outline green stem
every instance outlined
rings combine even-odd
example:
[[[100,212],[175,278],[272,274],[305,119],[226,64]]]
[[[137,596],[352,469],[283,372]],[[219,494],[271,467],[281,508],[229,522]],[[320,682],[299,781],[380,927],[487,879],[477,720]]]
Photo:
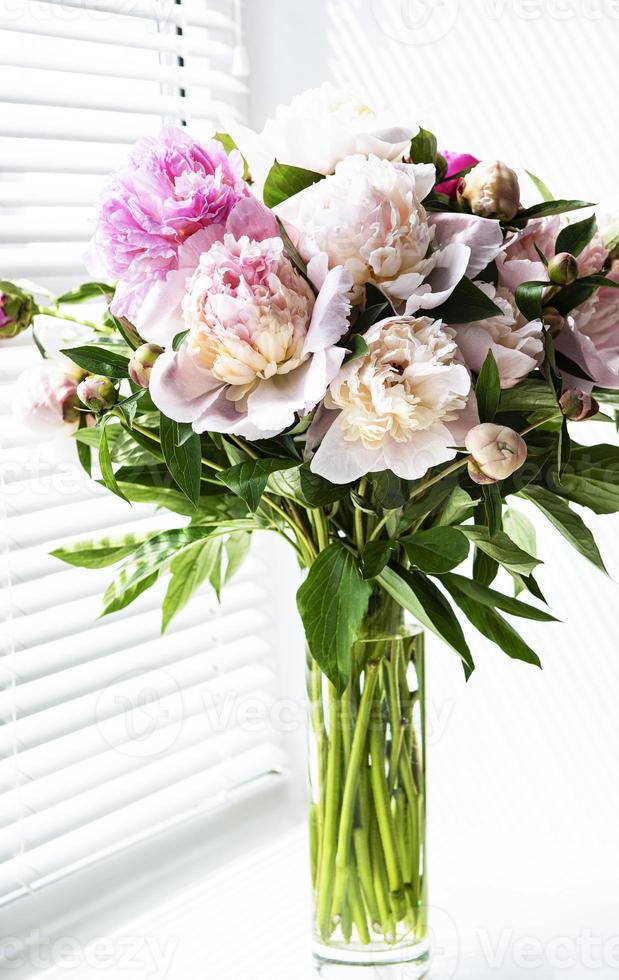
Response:
[[[337,839],[337,825],[340,800],[341,758],[341,730],[337,716],[337,694],[333,685],[329,684],[329,747],[326,780],[324,830],[319,875],[319,885],[317,915],[320,934],[325,942],[329,939],[332,929],[331,903],[333,891],[333,869],[336,855]]]
[[[374,662],[367,665],[363,690],[360,701],[344,788],[337,844],[336,868],[333,895],[333,910],[337,913],[341,908],[345,890],[356,796],[359,783],[361,764],[366,747],[368,728],[380,665]]]
[[[385,772],[386,764],[384,742],[380,716],[375,712],[372,722],[370,737],[370,748],[371,762],[370,775],[376,815],[384,853],[390,891],[396,898],[401,896],[403,883],[398,858],[396,837],[390,805],[388,787]]]
[[[88,328],[100,331],[105,329],[102,324],[98,324],[92,321],[77,318],[73,316],[60,312],[60,310],[46,307],[40,307],[38,311],[40,314],[88,327]]]

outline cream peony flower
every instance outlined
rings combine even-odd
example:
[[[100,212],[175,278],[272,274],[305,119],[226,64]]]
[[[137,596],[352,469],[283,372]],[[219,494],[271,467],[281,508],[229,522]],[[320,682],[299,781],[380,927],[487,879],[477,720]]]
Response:
[[[368,158],[356,154],[339,163],[334,174],[304,190],[279,206],[278,213],[288,224],[291,235],[304,259],[308,261],[321,254],[327,254],[330,267],[344,266],[351,274],[354,282],[353,301],[362,302],[365,284],[374,283],[399,307],[405,304],[407,313],[439,305],[448,297],[464,274],[469,262],[470,248],[463,244],[452,244],[440,249],[434,247],[435,231],[421,202],[431,190],[435,177],[434,166],[388,162],[372,155]]]
[[[540,365],[544,355],[543,325],[541,320],[526,322],[518,310],[513,296],[507,289],[478,281],[477,286],[502,310],[502,314],[472,323],[454,326],[457,342],[468,368],[478,374],[490,350],[493,354],[499,371],[502,388],[512,388]]]
[[[418,126],[400,126],[390,112],[373,108],[350,93],[327,82],[322,87],[306,91],[295,97],[289,105],[279,105],[274,119],[269,119],[261,134],[235,124],[230,125],[230,132],[249,164],[255,192],[260,198],[266,177],[275,160],[326,175],[333,173],[338,162],[353,154],[372,154],[388,160],[401,160],[408,151],[412,139],[418,131]]]
[[[368,473],[389,469],[402,478],[412,480],[422,477],[429,468],[453,458],[468,429],[478,420],[472,412],[470,374],[460,360],[453,332],[427,317],[394,317],[375,324],[364,336],[370,350],[367,355],[344,366],[332,383],[325,399],[325,408],[337,411],[310,465],[313,471],[334,483],[349,483]],[[319,419],[316,424],[321,427],[325,419]],[[315,441],[310,429],[309,442]]]

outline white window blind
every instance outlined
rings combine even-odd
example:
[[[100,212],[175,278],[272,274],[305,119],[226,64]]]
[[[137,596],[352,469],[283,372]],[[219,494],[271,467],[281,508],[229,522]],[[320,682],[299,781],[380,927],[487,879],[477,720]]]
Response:
[[[100,621],[101,593],[115,571],[74,569],[50,557],[50,550],[71,540],[181,525],[183,518],[126,503],[94,485],[77,466],[70,440],[43,440],[11,418],[11,387],[22,370],[39,359],[30,337],[22,336],[0,347],[0,587],[0,905],[188,816],[227,803],[237,790],[268,777],[282,766],[281,752],[265,719],[277,692],[268,609],[274,605],[259,554],[254,553],[223,594],[221,605],[204,589],[161,637],[159,608],[166,581],[121,612]],[[0,4],[0,278],[28,277],[57,292],[84,276],[81,257],[90,231],[93,205],[106,172],[119,163],[137,137],[158,131],[162,121],[189,124],[196,136],[211,137],[223,110],[242,115],[246,91],[238,2],[203,0],[35,0]]]

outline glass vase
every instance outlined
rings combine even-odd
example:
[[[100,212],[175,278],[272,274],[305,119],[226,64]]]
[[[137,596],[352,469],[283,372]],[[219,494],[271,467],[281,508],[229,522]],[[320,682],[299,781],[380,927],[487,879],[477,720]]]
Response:
[[[311,871],[314,901],[314,954],[318,972],[322,977],[344,978],[356,975],[363,966],[365,977],[417,979],[427,975],[429,954],[426,917],[425,814],[424,647],[422,629],[405,625],[402,610],[382,593],[373,594],[363,627],[351,651],[350,681],[343,691],[337,691],[308,654],[310,817]]]

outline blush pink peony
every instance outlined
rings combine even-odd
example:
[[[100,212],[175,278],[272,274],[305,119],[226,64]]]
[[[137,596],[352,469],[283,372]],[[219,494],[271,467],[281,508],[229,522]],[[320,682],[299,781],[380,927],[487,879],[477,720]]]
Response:
[[[285,221],[302,256],[308,260],[322,253],[327,255],[331,267],[344,266],[350,273],[354,283],[353,301],[362,302],[366,284],[371,283],[380,288],[396,306],[409,313],[434,307],[446,300],[464,274],[470,260],[470,248],[457,242],[438,249],[434,243],[435,234],[422,203],[433,187],[435,172],[433,166],[389,162],[372,155],[368,158],[357,154],[346,159],[336,166],[335,174],[317,182],[280,205],[278,212]]]
[[[498,367],[502,388],[511,388],[515,386],[540,365],[544,356],[543,325],[541,320],[526,322],[517,309],[513,295],[506,289],[481,282],[476,282],[477,287],[483,291],[502,311],[500,315],[466,324],[454,326],[457,343],[468,367],[475,373],[479,373],[489,351],[493,354]]]
[[[311,462],[312,471],[337,484],[351,482],[370,472],[389,470],[404,479],[419,479],[432,467],[453,458],[470,427],[478,422],[470,375],[460,358],[453,331],[426,317],[393,317],[373,325],[365,335],[369,354],[344,366],[330,386],[324,405],[330,412],[316,421],[322,440]],[[317,441],[317,435],[310,430],[309,445]]]
[[[216,242],[203,255],[188,284],[182,306],[185,328],[190,332],[178,352],[165,352],[153,366],[149,390],[156,405],[171,419],[192,423],[195,431],[226,432],[257,439],[275,435],[294,423],[296,413],[303,415],[314,409],[342,364],[346,351],[336,344],[348,329],[349,300],[352,278],[344,268],[327,271],[314,262],[308,270],[319,290],[317,295],[284,254],[284,245],[280,237],[255,240],[226,233],[223,242]]]
[[[112,309],[116,315],[136,319],[141,304],[153,283],[177,267],[179,249],[184,242],[201,229],[225,222],[235,204],[250,192],[243,178],[243,161],[238,151],[227,154],[222,144],[214,139],[204,146],[192,140],[183,130],[166,126],[158,138],[145,138],[137,144],[126,166],[115,173],[103,193],[98,211],[96,231],[89,255],[90,267],[104,266],[107,274],[119,280]]]
[[[77,400],[76,393],[77,385],[83,373],[76,371],[72,374],[64,372],[60,366],[48,360],[23,372],[16,382],[14,393],[13,411],[19,421],[34,431],[44,433],[60,432],[64,429],[75,427],[80,417],[76,407]]]

